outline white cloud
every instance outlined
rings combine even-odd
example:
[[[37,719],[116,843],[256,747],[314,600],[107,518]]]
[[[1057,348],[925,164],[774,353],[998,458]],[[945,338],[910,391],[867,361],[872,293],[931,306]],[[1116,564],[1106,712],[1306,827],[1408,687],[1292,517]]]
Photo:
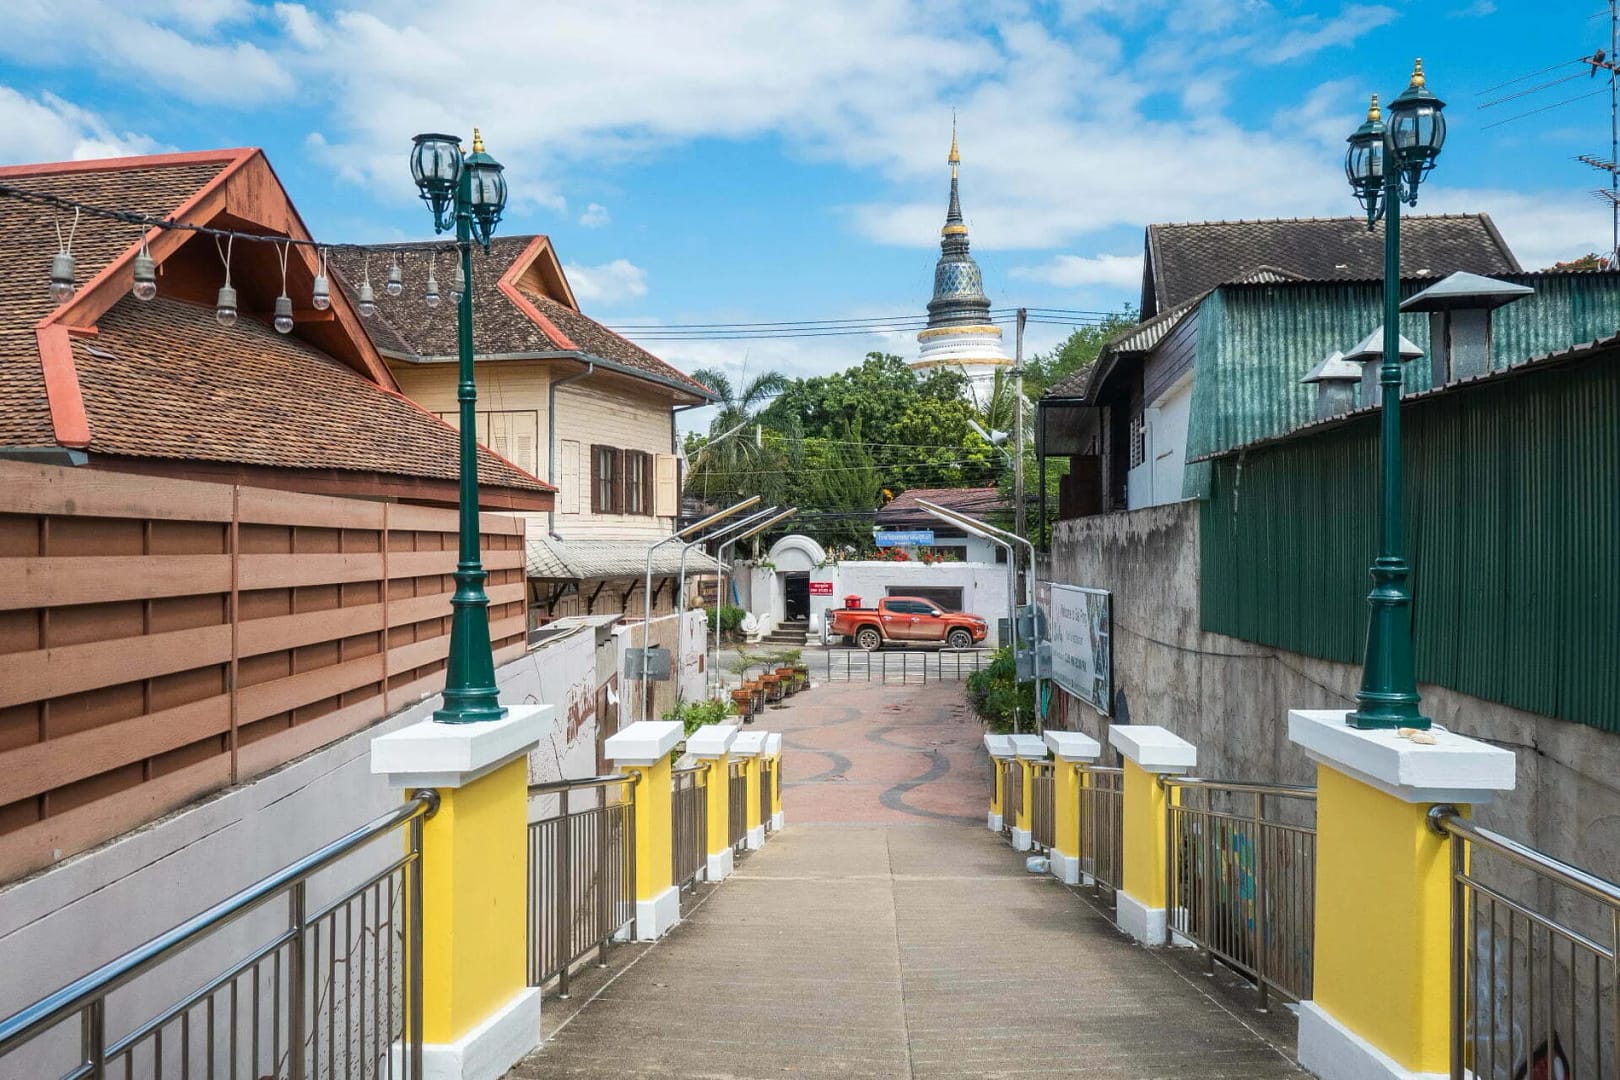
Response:
[[[1262,53],[1262,58],[1272,63],[1280,63],[1297,59],[1325,49],[1351,44],[1366,33],[1388,24],[1399,16],[1393,8],[1380,5],[1352,5],[1343,9],[1338,16],[1327,20],[1311,19],[1307,24],[1285,34]]]
[[[297,87],[292,76],[273,55],[251,42],[220,37],[223,26],[254,13],[255,8],[238,0],[211,0],[134,5],[110,0],[65,0],[59,3],[10,5],[6,13],[6,34],[0,37],[0,55],[24,65],[80,66],[91,60],[102,72],[132,78],[144,86],[161,88],[195,104],[253,105],[290,95]]]
[[[1497,7],[1493,0],[1475,0],[1475,2],[1455,11],[1451,14],[1458,17],[1486,17],[1496,13]]]
[[[607,263],[591,267],[572,264],[565,265],[565,271],[576,297],[583,303],[610,306],[629,300],[643,297],[647,294],[646,271],[621,257]]]
[[[1103,285],[1124,289],[1134,289],[1140,284],[1142,275],[1142,256],[1103,254],[1087,257],[1061,253],[1042,265],[1015,267],[1010,272],[1010,276],[1016,279],[1035,281],[1064,288]]]
[[[1582,191],[1551,194],[1533,194],[1497,189],[1442,188],[1432,180],[1422,190],[1417,213],[1484,212],[1489,215],[1524,268],[1532,271],[1547,268],[1559,261],[1575,258],[1592,252],[1606,253],[1610,246],[1611,215]],[[1437,168],[1434,178],[1442,176]]]
[[[612,222],[612,217],[605,206],[592,201],[578,219],[578,225],[587,228],[597,228],[604,227]]]
[[[50,94],[30,98],[8,87],[0,86],[0,127],[7,135],[0,161],[8,164],[115,157],[158,152],[167,148],[141,133],[116,131],[103,117]]]

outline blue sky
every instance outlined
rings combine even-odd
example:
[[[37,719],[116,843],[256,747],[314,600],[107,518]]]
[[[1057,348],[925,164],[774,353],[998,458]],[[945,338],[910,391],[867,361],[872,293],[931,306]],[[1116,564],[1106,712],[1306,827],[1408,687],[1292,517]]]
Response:
[[[219,0],[22,0],[0,45],[0,159],[30,161],[231,145],[263,145],[317,235],[354,243],[423,236],[427,219],[411,188],[405,158],[414,131],[483,129],[491,151],[507,165],[514,198],[503,230],[550,233],[590,314],[611,323],[864,318],[920,312],[927,299],[947,190],[946,154],[953,108],[961,125],[963,202],[993,304],[1110,310],[1136,297],[1146,222],[1353,213],[1341,173],[1343,138],[1361,120],[1368,92],[1398,93],[1417,54],[1450,107],[1451,137],[1419,211],[1490,211],[1528,268],[1609,246],[1609,220],[1576,153],[1608,154],[1608,100],[1603,94],[1495,128],[1486,123],[1602,87],[1584,76],[1512,104],[1481,110],[1491,86],[1608,46],[1608,16],[1600,0],[1390,0],[1386,4],[1303,0],[821,1],[815,4],[510,0],[304,4]],[[841,368],[872,347],[914,355],[909,334],[782,341],[661,343],[652,348],[677,365],[813,373]],[[1506,88],[1505,94],[1578,72],[1569,66]],[[1036,327],[1029,346],[1048,347],[1064,330]]]

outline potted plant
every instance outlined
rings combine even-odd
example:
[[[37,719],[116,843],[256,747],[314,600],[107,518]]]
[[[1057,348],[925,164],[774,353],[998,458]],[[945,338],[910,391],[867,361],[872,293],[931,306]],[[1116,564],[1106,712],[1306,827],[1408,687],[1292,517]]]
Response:
[[[766,700],[774,702],[782,700],[783,692],[780,677],[774,673],[765,673],[758,678],[764,688]]]

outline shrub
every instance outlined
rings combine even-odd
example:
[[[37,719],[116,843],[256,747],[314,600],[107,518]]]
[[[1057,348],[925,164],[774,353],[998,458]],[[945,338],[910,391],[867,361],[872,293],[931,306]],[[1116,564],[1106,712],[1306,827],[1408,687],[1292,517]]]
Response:
[[[732,634],[736,631],[744,616],[744,611],[741,607],[726,605],[719,608],[720,627],[723,633]],[[710,607],[706,609],[709,631],[714,631],[716,623],[716,608]]]
[[[1012,732],[1013,727],[1014,704],[1025,723],[1033,723],[1035,712],[1034,681],[1016,683],[1016,668],[1011,650],[1005,647],[992,651],[990,664],[969,676],[966,682],[966,695],[971,706],[990,731],[998,733]]]
[[[680,701],[668,712],[664,714],[663,719],[682,722],[685,734],[690,735],[700,727],[707,724],[721,723],[735,713],[734,704],[727,699],[714,698],[697,701]]]

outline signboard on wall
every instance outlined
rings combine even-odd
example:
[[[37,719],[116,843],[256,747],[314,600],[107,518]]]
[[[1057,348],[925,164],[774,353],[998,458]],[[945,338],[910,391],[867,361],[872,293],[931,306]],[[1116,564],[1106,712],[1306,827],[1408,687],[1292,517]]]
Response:
[[[877,547],[926,546],[934,546],[935,541],[933,529],[922,530],[893,530],[875,533],[875,542]]]
[[[1039,616],[1051,649],[1051,677],[1061,688],[1106,716],[1110,715],[1113,698],[1111,595],[1108,591],[1039,581],[1036,593]]]
[[[830,581],[811,581],[809,584],[809,595],[831,596],[834,592],[834,583]]]

